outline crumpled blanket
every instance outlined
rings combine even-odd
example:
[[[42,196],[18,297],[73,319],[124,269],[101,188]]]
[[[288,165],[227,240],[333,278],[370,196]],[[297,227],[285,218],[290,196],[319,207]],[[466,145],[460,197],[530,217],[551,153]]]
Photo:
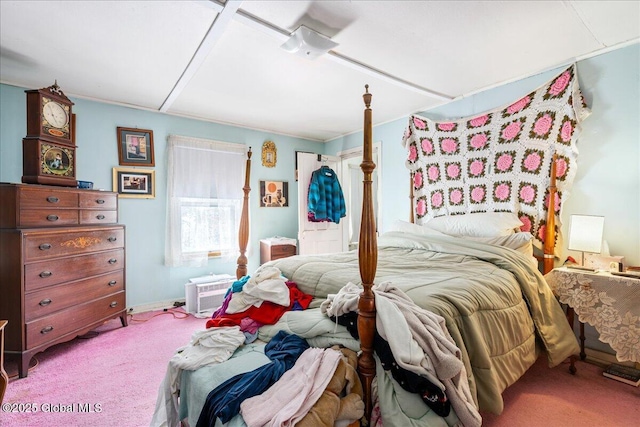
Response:
[[[286,284],[286,280],[282,275],[280,270],[275,267],[265,267],[258,270],[255,275],[251,276],[242,288],[242,291],[233,293],[225,313],[231,314],[245,311],[252,306],[259,307],[265,300],[281,306],[290,306],[289,289]]]
[[[254,397],[245,400],[240,406],[243,419],[249,427],[276,426],[292,426],[302,419],[321,396],[332,377],[341,358],[341,353],[333,349],[309,348],[303,352],[292,368],[285,373],[276,383],[263,393]]]
[[[239,413],[241,403],[246,399],[261,394],[275,383],[287,371],[292,367],[303,352],[309,348],[309,344],[303,339],[295,335],[290,335],[281,330],[265,347],[265,354],[272,362],[246,373],[237,375],[219,385],[209,393],[198,419],[197,427],[214,427],[217,417],[225,424]]]
[[[461,353],[446,328],[444,318],[419,307],[402,291],[386,282],[372,287],[376,302],[376,327],[381,336],[388,341],[397,362],[405,369],[423,375],[445,392],[458,416],[465,426],[481,426],[481,418],[470,391],[465,367],[461,359]],[[351,311],[344,307],[357,307],[357,301],[362,289],[352,283],[348,283],[335,296],[331,294],[320,308],[327,313],[344,313]]]
[[[226,361],[245,340],[245,336],[238,326],[194,331],[189,345],[177,349],[169,362],[165,377],[159,388],[158,396],[154,413],[151,423],[151,427],[174,427],[180,424],[178,413],[178,392],[182,370],[195,370],[203,366]]]

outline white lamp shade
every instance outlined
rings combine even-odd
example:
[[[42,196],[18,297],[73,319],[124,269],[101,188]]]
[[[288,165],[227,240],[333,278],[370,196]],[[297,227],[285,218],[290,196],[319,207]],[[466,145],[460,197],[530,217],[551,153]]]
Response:
[[[291,53],[310,59],[314,59],[326,53],[331,49],[332,49],[339,45],[327,37],[316,32],[302,25],[291,34],[291,38],[281,45],[281,48]]]
[[[600,253],[602,248],[602,241],[604,225],[604,216],[572,215],[570,224],[568,249],[592,253]]]

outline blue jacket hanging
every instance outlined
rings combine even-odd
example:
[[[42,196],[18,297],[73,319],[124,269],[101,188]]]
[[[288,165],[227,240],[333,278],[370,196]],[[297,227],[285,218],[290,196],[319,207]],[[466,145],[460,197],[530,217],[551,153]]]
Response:
[[[339,181],[335,172],[327,166],[323,166],[313,172],[309,186],[308,195],[308,216],[309,220],[314,222],[329,221],[339,223],[341,218],[346,217],[346,206],[342,190]]]

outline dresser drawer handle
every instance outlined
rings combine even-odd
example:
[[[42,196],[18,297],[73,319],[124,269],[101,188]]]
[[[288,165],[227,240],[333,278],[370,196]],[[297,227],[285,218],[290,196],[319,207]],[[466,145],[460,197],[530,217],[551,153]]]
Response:
[[[108,282],[108,286],[112,287],[116,285],[117,283],[117,281],[113,280]]]
[[[42,278],[46,278],[52,276],[52,272],[48,271],[44,271],[39,274],[39,276]]]
[[[108,240],[110,242],[114,242],[118,239],[117,238],[112,236],[113,237],[109,237]]]
[[[105,200],[103,199],[97,199],[96,202],[98,204],[104,204],[105,202]]]
[[[111,302],[110,306],[111,308],[115,308],[118,304],[118,302],[114,301],[112,302]]]
[[[50,299],[43,299],[43,300],[39,302],[39,305],[43,307],[50,305],[52,302],[52,300]]]
[[[42,250],[47,250],[51,249],[51,244],[45,243],[40,245],[39,244],[39,249]]]
[[[52,331],[53,331],[54,327],[52,326],[45,326],[41,331],[40,330],[41,334],[46,334]]]
[[[47,218],[47,220],[52,221],[56,221],[60,218],[56,215],[48,215]]]
[[[105,218],[105,216],[101,214],[99,215],[97,215],[97,219],[100,220],[106,219]]]
[[[53,196],[50,196],[46,198],[47,201],[51,203],[58,203],[59,199],[58,198]]]
[[[115,264],[117,263],[117,259],[113,258],[112,258],[108,260],[109,264]]]

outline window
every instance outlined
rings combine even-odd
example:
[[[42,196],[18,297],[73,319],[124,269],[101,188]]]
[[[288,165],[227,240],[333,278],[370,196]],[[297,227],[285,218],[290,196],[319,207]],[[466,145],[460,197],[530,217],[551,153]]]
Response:
[[[171,135],[168,142],[167,218],[168,222],[165,255],[165,264],[169,266],[206,266],[209,256],[218,256],[230,259],[239,255],[238,240],[238,231],[242,206],[246,147],[242,145]]]

